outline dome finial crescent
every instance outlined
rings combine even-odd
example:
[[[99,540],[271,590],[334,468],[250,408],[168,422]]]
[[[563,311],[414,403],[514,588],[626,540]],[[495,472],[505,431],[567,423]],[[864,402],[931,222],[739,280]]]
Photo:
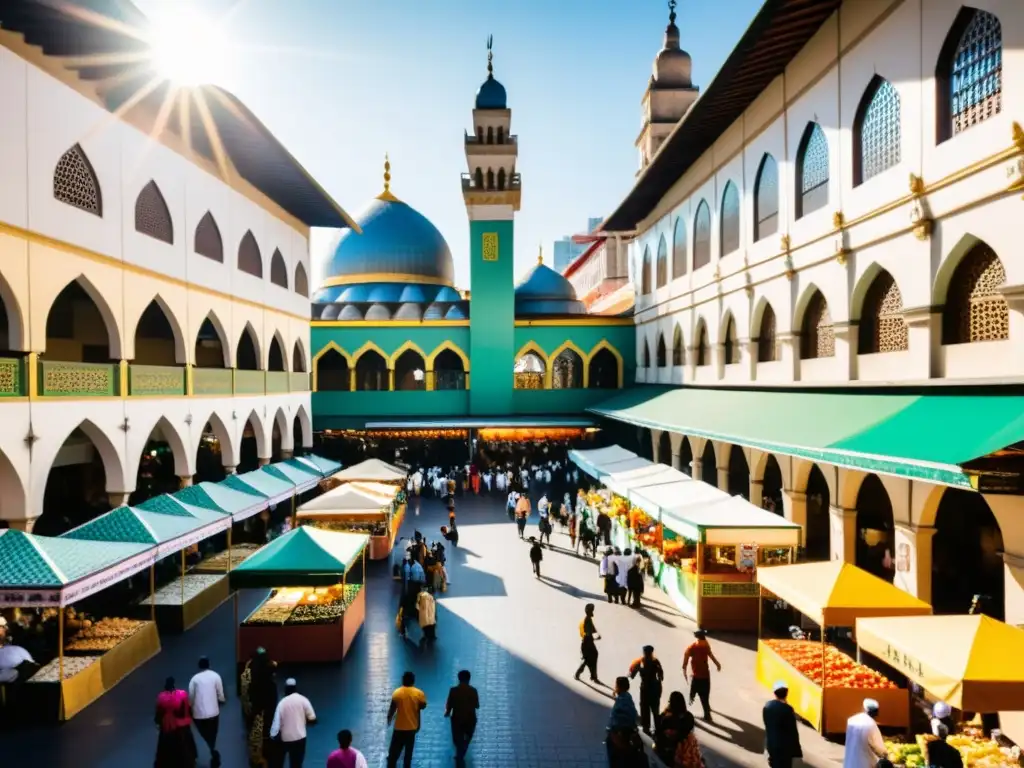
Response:
[[[391,193],[390,189],[391,173],[390,174],[391,166],[388,152],[385,156],[384,173],[384,188],[382,193],[376,197],[377,199],[397,202],[398,199]]]
[[[538,265],[542,265],[543,263],[543,249],[542,244],[539,244],[538,261]]]

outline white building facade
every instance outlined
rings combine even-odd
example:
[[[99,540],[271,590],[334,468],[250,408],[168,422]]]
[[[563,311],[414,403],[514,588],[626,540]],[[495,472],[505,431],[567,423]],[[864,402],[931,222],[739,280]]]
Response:
[[[0,522],[30,531],[41,514],[53,468],[100,458],[109,505],[124,503],[135,489],[141,459],[149,444],[167,444],[181,484],[191,483],[201,443],[216,443],[225,470],[231,473],[240,462],[243,439],[254,438],[260,464],[312,444],[309,384],[309,225],[345,224],[347,217],[231,95],[214,89],[180,97],[201,114],[213,137],[206,155],[171,118],[143,105],[112,112],[100,84],[80,76],[15,31],[0,31],[0,288],[0,415]],[[243,158],[243,143],[228,115],[243,115],[266,160]],[[295,204],[274,180],[276,162],[304,186],[294,196],[305,195],[306,207]]]

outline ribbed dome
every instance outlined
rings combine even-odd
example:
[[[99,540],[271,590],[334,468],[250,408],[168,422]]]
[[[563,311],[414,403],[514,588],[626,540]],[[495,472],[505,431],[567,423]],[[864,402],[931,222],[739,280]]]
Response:
[[[542,263],[538,263],[515,289],[515,316],[538,315],[585,314],[585,307],[577,298],[575,290],[567,279]]]
[[[507,109],[507,95],[504,86],[489,73],[488,77],[480,87],[476,95],[475,107],[478,109]]]
[[[664,88],[692,88],[692,64],[690,55],[680,48],[680,33],[675,21],[676,17],[674,4],[670,4],[670,12],[669,23],[665,32],[663,47],[656,57],[653,66],[653,75],[656,86]]]
[[[350,229],[342,233],[326,266],[322,286],[362,282],[361,278],[383,282],[389,277],[396,278],[395,282],[419,282],[452,286],[454,275],[453,262],[449,247],[441,234],[432,223],[416,210],[386,192],[373,200],[356,219],[362,230],[361,236]],[[398,301],[399,295],[392,296],[360,298],[346,296],[345,300]]]

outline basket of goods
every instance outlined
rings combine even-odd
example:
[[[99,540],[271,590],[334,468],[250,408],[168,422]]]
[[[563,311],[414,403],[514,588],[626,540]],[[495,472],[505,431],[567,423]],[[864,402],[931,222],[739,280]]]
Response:
[[[289,618],[295,606],[289,605],[274,604],[269,602],[263,604],[253,613],[248,618],[245,623],[249,625],[283,625]]]
[[[822,684],[822,663],[824,658],[825,682],[828,687],[869,690],[894,689],[898,687],[884,676],[868,667],[857,663],[854,659],[833,646],[826,645],[823,652],[821,643],[812,641],[784,640],[764,640],[765,644],[778,654],[804,677],[818,684]]]
[[[83,656],[64,657],[63,662],[63,679],[66,680],[78,674],[100,660],[101,656],[93,655]],[[59,682],[60,667],[61,663],[59,659],[54,659],[40,668],[29,680],[30,683],[52,683]]]
[[[1020,765],[1021,753],[1019,747],[1001,746],[997,741],[985,738],[980,732],[965,728],[965,732],[951,735],[947,739],[947,743],[959,751],[965,768],[1000,768]],[[913,743],[905,743],[894,740],[885,742],[889,760],[895,765],[910,768],[924,768],[928,765],[927,754],[927,744],[936,738],[930,734],[919,734]]]
[[[110,650],[145,626],[146,622],[138,620],[121,618],[104,618],[88,627],[80,630],[66,646],[67,652],[88,653],[105,652]]]

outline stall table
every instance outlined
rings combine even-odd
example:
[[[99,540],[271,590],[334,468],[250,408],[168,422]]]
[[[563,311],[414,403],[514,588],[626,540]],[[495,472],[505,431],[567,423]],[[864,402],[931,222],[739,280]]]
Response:
[[[788,700],[797,714],[823,733],[843,733],[849,717],[861,711],[863,699],[869,697],[878,700],[881,706],[878,723],[883,726],[906,728],[909,724],[909,691],[894,686],[824,641],[827,627],[852,627],[862,617],[926,615],[931,613],[931,605],[849,563],[830,561],[758,569],[757,576],[761,597],[774,597],[785,602],[819,625],[823,636],[820,642],[765,639],[759,635],[756,665],[758,682],[770,689],[777,680],[786,681],[790,692]],[[816,654],[810,654],[809,646],[819,649]]]
[[[273,591],[237,628],[237,657],[241,662],[262,646],[275,661],[286,663],[341,661],[347,653],[365,620],[365,556],[369,537],[361,534],[327,531],[303,525],[286,533],[263,548],[230,573],[229,578],[232,589],[269,588]],[[354,565],[361,561],[361,581],[353,582],[351,578]],[[236,618],[238,602],[235,594]]]

